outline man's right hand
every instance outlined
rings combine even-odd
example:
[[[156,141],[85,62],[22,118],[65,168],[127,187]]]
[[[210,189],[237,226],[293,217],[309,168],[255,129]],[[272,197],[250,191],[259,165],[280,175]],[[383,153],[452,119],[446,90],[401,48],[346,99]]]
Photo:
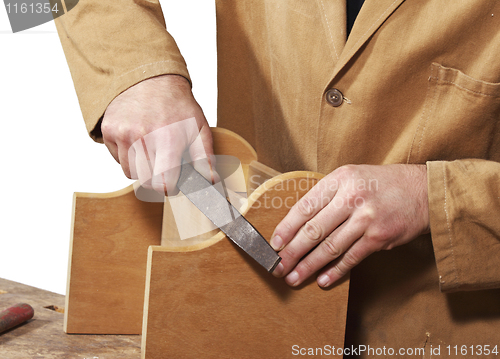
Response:
[[[166,194],[176,193],[176,184],[179,176],[182,154],[188,149],[192,161],[208,158],[204,165],[199,165],[197,169],[208,179],[214,180],[211,165],[214,161],[211,132],[202,110],[192,95],[190,85],[185,78],[177,75],[163,75],[142,81],[123,92],[109,104],[104,115],[101,126],[103,141],[115,159],[120,163],[127,178],[138,179],[142,186]]]

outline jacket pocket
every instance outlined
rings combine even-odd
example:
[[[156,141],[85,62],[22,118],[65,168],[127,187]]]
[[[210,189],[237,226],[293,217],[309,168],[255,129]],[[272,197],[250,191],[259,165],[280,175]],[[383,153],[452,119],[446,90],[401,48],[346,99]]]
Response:
[[[477,158],[495,160],[500,160],[500,136],[498,124],[500,116],[500,83],[490,83],[473,78],[456,69],[445,67],[439,64],[433,63],[431,69],[424,108],[413,141],[408,158],[408,163],[422,163],[432,160],[453,160],[467,158]]]

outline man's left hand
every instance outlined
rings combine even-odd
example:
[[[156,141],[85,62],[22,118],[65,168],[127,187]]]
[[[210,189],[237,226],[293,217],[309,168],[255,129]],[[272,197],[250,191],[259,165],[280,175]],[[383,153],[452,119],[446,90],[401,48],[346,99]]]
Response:
[[[365,165],[351,165],[340,167],[322,179],[303,197],[294,205],[286,216],[277,226],[270,243],[275,250],[280,250],[281,262],[272,274],[279,277],[286,276],[285,280],[289,285],[296,286],[321,269],[317,281],[320,286],[327,287],[342,277],[369,255],[383,249],[387,250],[409,242],[421,234],[429,232],[429,222],[426,165],[411,165],[398,164],[381,166]]]

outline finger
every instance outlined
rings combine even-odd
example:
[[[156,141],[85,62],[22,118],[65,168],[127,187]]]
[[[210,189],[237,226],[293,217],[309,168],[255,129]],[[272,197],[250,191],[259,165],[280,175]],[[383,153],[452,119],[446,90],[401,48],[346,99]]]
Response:
[[[220,182],[220,177],[215,169],[216,162],[214,153],[213,152],[213,140],[211,131],[208,125],[204,125],[196,138],[189,147],[189,154],[193,162],[194,168],[213,184],[219,182]]]
[[[134,146],[130,146],[128,152],[128,163],[130,174],[130,176],[126,176],[137,181],[138,177],[136,166],[136,153],[135,148]]]
[[[164,141],[160,140],[149,144],[148,148],[150,153],[154,154],[154,159],[152,159],[153,169],[152,188],[158,192],[167,195],[175,195],[178,193],[177,184],[180,173],[180,168],[182,161],[182,155],[185,147],[181,144],[175,143],[172,141]]]
[[[192,163],[193,167],[205,178],[213,184],[220,182],[220,177],[215,169],[216,163],[216,156],[212,155],[212,156],[202,159],[197,160]]]
[[[137,179],[137,176],[133,177],[132,176],[131,165],[130,161],[135,162],[135,156],[131,157],[128,152],[128,151],[124,150],[121,146],[118,150],[118,160],[117,160],[121,167],[123,172],[127,178],[132,179]]]
[[[319,244],[313,251],[300,261],[290,274],[284,279],[288,284],[294,286],[299,285],[312,275],[339,257],[351,247],[355,241],[359,239],[364,234],[364,227],[357,224],[349,217]]]
[[[121,165],[122,163],[119,156],[119,147],[117,143],[117,138],[114,134],[111,127],[107,124],[108,118],[105,113],[101,126],[102,138],[103,142],[108,149],[113,158]]]
[[[368,256],[373,253],[381,249],[376,247],[363,235],[359,240],[355,241],[353,245],[337,260],[328,265],[319,275],[317,281],[318,285],[322,287],[328,287],[341,278]]]
[[[319,182],[293,206],[283,220],[276,227],[270,243],[274,250],[279,250],[289,243],[299,230],[302,227],[331,201],[334,197],[338,187],[334,184],[329,186],[327,181],[324,179]]]
[[[157,153],[153,172],[154,174],[152,180],[152,188],[156,191],[171,196],[178,194],[177,184],[180,174],[182,158],[182,153],[176,152],[167,152],[163,151]]]
[[[131,178],[130,166],[129,162],[128,149],[125,145],[120,145],[118,148],[118,161],[120,164],[125,175],[129,178]]]
[[[142,187],[148,189],[152,189],[151,181],[153,170],[151,162],[150,163],[148,152],[146,147],[143,143],[143,139],[139,139],[133,144],[135,151],[135,170],[139,181]]]
[[[189,148],[189,153],[192,160],[194,161],[212,156],[213,154],[213,141],[211,131],[207,125],[203,125],[199,132],[193,140]]]
[[[176,186],[180,172],[180,166],[183,152],[186,148],[187,135],[186,130],[188,125],[186,121],[179,122],[170,124],[157,129],[145,135],[142,143],[151,165],[151,171],[152,175],[151,182],[151,188],[160,193],[167,195],[176,195],[178,191]]]
[[[273,273],[276,277],[286,275],[292,270],[305,254],[306,254],[313,248],[320,244],[323,239],[329,235],[349,217],[351,210],[345,206],[338,205],[338,201],[335,198],[315,216],[305,223],[303,227],[299,230],[295,236],[284,248],[279,254],[282,259],[280,263]]]
[[[118,148],[115,142],[110,141],[106,141],[103,139],[105,145],[112,156],[118,163],[120,163],[118,153]]]

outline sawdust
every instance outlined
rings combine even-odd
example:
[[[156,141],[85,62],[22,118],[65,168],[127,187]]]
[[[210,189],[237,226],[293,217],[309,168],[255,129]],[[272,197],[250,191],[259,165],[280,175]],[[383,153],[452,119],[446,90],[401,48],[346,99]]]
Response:
[[[53,305],[48,305],[50,306],[46,306],[43,308],[55,311],[59,313],[64,313],[64,307],[60,307]]]

